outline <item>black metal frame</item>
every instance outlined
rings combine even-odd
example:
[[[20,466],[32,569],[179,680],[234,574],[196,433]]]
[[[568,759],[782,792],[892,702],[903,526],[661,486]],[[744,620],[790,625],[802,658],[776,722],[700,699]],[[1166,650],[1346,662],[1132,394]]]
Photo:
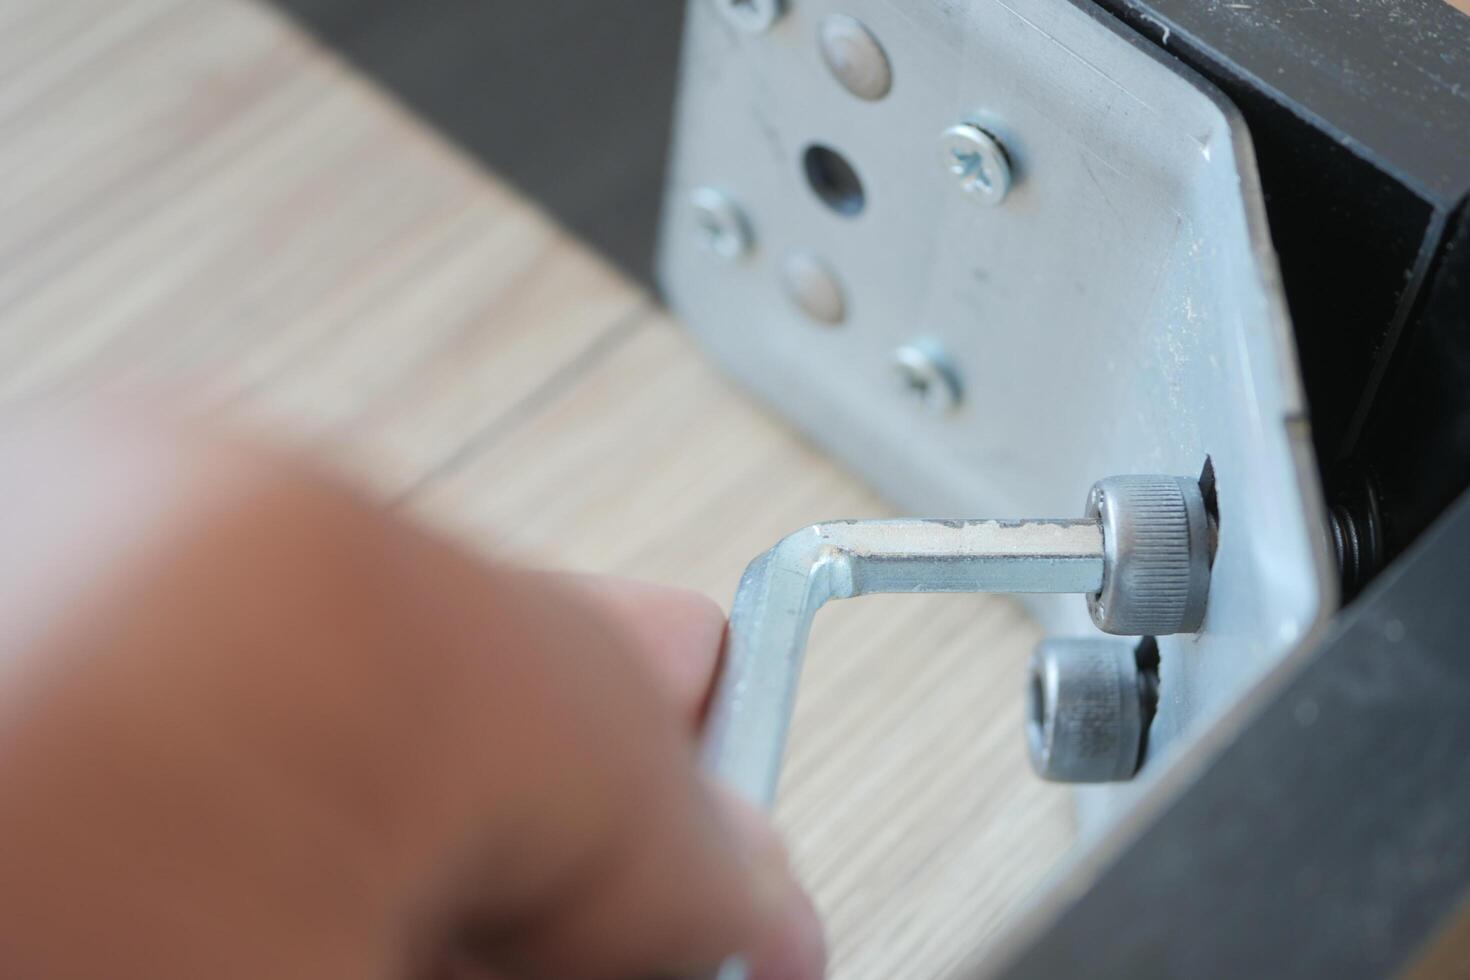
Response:
[[[1465,497],[1347,611],[1321,645],[1294,656],[1181,764],[1073,878],[1018,933],[1024,938],[1001,959],[1002,969],[976,969],[975,974],[1021,980],[1067,977],[1312,978],[1347,980],[1398,975],[1458,916],[1470,895],[1470,664],[1457,592],[1470,582],[1470,496]]]
[[[686,0],[275,0],[276,4],[466,149],[530,196],[635,278],[651,282]]]
[[[1470,277],[1470,250],[1463,246],[1464,208],[1470,189],[1470,18],[1441,0],[1346,0],[1304,4],[1295,0],[1202,3],[1197,0],[1096,0],[1099,4],[1212,81],[1238,105],[1251,131],[1301,357],[1318,454],[1329,496],[1366,522],[1365,479],[1382,518],[1379,563],[1402,550],[1470,484],[1470,313],[1456,284]],[[1429,384],[1434,407],[1420,406],[1418,384]]]

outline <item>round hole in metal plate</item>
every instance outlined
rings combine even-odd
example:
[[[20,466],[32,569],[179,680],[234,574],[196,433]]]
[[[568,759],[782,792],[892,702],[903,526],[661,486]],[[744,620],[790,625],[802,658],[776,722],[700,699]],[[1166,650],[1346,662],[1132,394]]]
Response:
[[[865,189],[860,178],[852,164],[836,150],[820,144],[814,144],[805,151],[803,165],[807,179],[814,193],[832,210],[845,217],[855,217],[864,210],[866,203]]]

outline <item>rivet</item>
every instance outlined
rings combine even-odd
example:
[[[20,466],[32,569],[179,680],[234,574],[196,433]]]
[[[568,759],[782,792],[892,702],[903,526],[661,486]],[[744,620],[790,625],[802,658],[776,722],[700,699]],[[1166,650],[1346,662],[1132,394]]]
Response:
[[[843,288],[834,271],[820,258],[808,252],[798,252],[787,257],[782,266],[781,274],[786,291],[796,306],[812,319],[825,325],[837,325],[846,318],[846,302]]]
[[[892,84],[891,64],[882,46],[864,24],[852,17],[841,14],[832,14],[822,20],[818,33],[819,48],[826,65],[839,82],[852,94],[864,100],[875,101],[884,98],[890,91]]]

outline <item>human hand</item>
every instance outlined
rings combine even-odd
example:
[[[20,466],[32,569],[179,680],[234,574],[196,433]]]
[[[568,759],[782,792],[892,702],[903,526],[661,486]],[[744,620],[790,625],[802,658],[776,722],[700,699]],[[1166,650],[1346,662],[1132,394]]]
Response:
[[[730,953],[745,953],[758,979],[813,980],[821,975],[823,954],[818,923],[764,820],[714,790],[695,767],[694,738],[723,632],[723,618],[708,600],[664,589],[487,565],[294,461],[171,426],[73,416],[16,422],[0,431],[0,492],[10,530],[0,556],[0,906],[0,976],[129,980],[542,978],[596,980],[701,974]]]

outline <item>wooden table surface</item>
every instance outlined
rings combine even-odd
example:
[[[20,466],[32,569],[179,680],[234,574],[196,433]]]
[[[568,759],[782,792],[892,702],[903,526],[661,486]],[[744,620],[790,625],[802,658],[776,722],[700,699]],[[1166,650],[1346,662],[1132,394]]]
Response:
[[[649,296],[268,8],[245,0],[8,0],[0,17],[0,399],[69,398],[106,390],[159,390],[325,452],[378,491],[486,552],[691,586],[728,602],[744,564],[787,532],[818,519],[885,515],[882,502],[720,376]],[[1072,836],[1068,794],[1030,777],[1020,732],[1022,676],[1036,630],[1012,603],[984,597],[862,599],[824,611],[815,630],[777,817],[830,925],[837,978],[941,977],[985,942],[1053,866]]]

